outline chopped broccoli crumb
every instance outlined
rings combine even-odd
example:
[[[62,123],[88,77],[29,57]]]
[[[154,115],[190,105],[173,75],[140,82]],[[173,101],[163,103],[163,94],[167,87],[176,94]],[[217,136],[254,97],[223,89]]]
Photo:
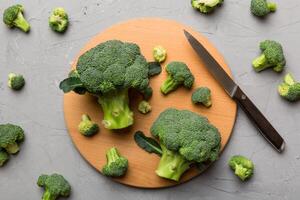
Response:
[[[8,87],[14,90],[20,90],[24,87],[25,83],[25,80],[23,76],[19,74],[11,73],[8,76]]]

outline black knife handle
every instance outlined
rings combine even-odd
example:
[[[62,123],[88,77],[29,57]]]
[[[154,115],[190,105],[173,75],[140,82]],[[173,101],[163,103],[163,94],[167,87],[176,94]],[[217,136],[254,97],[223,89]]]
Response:
[[[243,110],[245,111],[248,116],[254,123],[260,131],[260,133],[280,152],[284,151],[284,146],[285,144],[283,139],[271,124],[254,104],[238,86],[237,89],[235,93],[233,98],[237,101]]]

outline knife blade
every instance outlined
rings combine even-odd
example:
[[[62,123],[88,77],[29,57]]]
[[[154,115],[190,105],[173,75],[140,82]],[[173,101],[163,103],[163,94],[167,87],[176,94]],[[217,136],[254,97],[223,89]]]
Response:
[[[189,43],[203,62],[208,70],[224,89],[230,97],[236,101],[245,112],[249,118],[255,125],[258,129],[261,134],[278,152],[282,152],[285,148],[285,144],[284,140],[277,131],[262,113],[240,88],[225,71],[204,46],[193,36],[188,32],[184,29],[184,33]]]

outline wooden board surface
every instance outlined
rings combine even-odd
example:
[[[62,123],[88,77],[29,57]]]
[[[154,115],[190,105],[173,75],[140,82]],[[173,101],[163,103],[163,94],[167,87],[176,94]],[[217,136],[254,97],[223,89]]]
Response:
[[[168,51],[168,57],[166,61],[163,65],[163,70],[162,74],[151,79],[151,85],[154,90],[153,96],[150,102],[153,108],[152,112],[147,115],[140,114],[137,110],[138,103],[141,99],[141,96],[135,94],[131,95],[131,107],[135,115],[135,124],[129,129],[115,133],[108,131],[101,124],[101,133],[91,138],[84,137],[78,132],[77,127],[80,121],[81,115],[86,113],[90,115],[93,120],[100,124],[102,120],[102,111],[95,98],[88,95],[81,96],[74,93],[69,93],[64,96],[64,106],[65,120],[71,137],[75,145],[83,157],[96,169],[100,171],[106,162],[105,151],[114,146],[118,148],[122,155],[126,156],[129,161],[129,169],[125,177],[115,180],[121,183],[132,186],[146,188],[158,188],[172,186],[178,183],[160,178],[155,174],[155,170],[159,161],[159,157],[154,154],[149,154],[138,147],[133,140],[134,131],[142,130],[146,135],[150,136],[149,129],[153,122],[161,112],[167,108],[172,107],[179,109],[187,109],[205,116],[219,129],[222,137],[222,149],[224,148],[230,137],[235,121],[237,109],[236,103],[229,98],[224,91],[213,78],[206,69],[202,62],[197,56],[185,38],[183,33],[183,29],[187,30],[206,46],[206,47],[229,74],[231,73],[222,56],[213,46],[209,41],[200,34],[188,27],[173,21],[154,18],[144,18],[129,21],[112,26],[95,37],[80,51],[80,55],[101,42],[112,39],[117,39],[136,43],[141,47],[141,51],[148,61],[152,61],[152,50],[154,46],[159,44],[165,47]],[[166,76],[164,66],[171,61],[182,61],[188,64],[196,79],[193,89],[200,86],[207,86],[211,88],[212,92],[212,96],[213,106],[208,109],[200,106],[196,106],[191,103],[191,99],[192,90],[181,88],[167,96],[162,95],[159,89]],[[193,168],[183,175],[180,184],[200,174],[197,169]],[[77,59],[76,58],[72,67],[76,66]]]

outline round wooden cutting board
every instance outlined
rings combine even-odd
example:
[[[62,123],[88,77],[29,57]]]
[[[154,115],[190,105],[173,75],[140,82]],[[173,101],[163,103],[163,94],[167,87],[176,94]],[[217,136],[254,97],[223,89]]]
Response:
[[[64,106],[65,120],[71,137],[75,145],[83,157],[95,168],[100,172],[106,161],[105,152],[112,147],[117,147],[122,155],[128,158],[129,162],[129,168],[127,174],[123,177],[115,180],[121,183],[132,186],[146,188],[158,188],[172,186],[178,183],[160,178],[154,173],[159,161],[159,157],[154,154],[150,154],[139,148],[134,141],[133,136],[137,130],[143,131],[146,135],[150,136],[149,130],[153,122],[158,116],[163,111],[167,108],[172,107],[179,109],[187,109],[205,116],[219,129],[222,137],[222,149],[224,148],[230,137],[235,121],[237,109],[236,103],[228,97],[225,92],[208,72],[203,64],[187,41],[184,35],[183,28],[191,33],[201,42],[202,42],[215,58],[223,67],[227,73],[231,73],[222,56],[213,46],[209,41],[200,34],[188,27],[173,21],[154,18],[145,18],[132,20],[112,26],[95,37],[80,51],[79,56],[98,44],[107,40],[114,39],[137,43],[140,47],[143,54],[149,61],[153,61],[152,54],[153,47],[159,44],[165,47],[168,52],[168,58],[163,64],[163,71],[160,75],[156,76],[151,79],[151,85],[154,91],[153,96],[150,101],[153,109],[151,113],[146,115],[140,114],[137,110],[137,106],[142,97],[136,94],[131,94],[131,107],[134,112],[135,123],[131,128],[115,132],[108,131],[101,125],[102,117],[102,113],[101,108],[94,97],[87,95],[81,96],[72,92],[64,96]],[[166,78],[165,65],[172,61],[183,61],[189,66],[196,79],[193,89],[189,90],[182,87],[166,96],[162,95],[159,88],[162,83]],[[213,106],[208,109],[201,106],[196,106],[191,103],[191,95],[193,90],[201,86],[208,86],[212,91],[212,96]],[[101,132],[93,137],[89,138],[82,136],[77,129],[82,114],[87,114],[101,126]],[[182,176],[180,184],[202,173],[195,168],[193,168]],[[77,60],[76,58],[72,67],[75,68]]]

